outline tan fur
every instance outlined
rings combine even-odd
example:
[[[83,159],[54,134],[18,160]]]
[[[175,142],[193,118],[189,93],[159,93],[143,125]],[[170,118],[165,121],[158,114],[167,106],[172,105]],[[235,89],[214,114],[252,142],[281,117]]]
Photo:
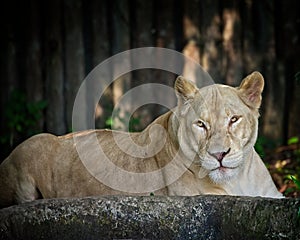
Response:
[[[82,144],[85,153],[92,164],[96,164],[95,147],[92,136],[96,135],[106,155],[118,167],[130,172],[145,173],[163,169],[172,161],[177,152],[179,161],[175,162],[177,168],[186,170],[175,182],[170,183],[171,174],[162,170],[161,174],[167,185],[155,191],[156,195],[182,195],[189,196],[203,194],[220,194],[277,197],[283,197],[276,188],[266,168],[253,147],[257,136],[258,109],[260,105],[264,81],[260,73],[255,72],[244,79],[239,89],[223,85],[214,85],[199,89],[192,83],[179,76],[176,82],[175,89],[179,100],[176,108],[158,118],[141,133],[134,133],[130,135],[134,143],[140,146],[147,146],[151,142],[153,148],[161,147],[155,155],[151,156],[149,149],[139,150],[144,157],[135,157],[125,153],[117,145],[114,139],[113,134],[129,152],[135,150],[134,144],[129,142],[126,133],[106,130],[94,130],[74,133],[59,137],[48,134],[40,134],[33,137],[20,144],[0,166],[0,206],[7,206],[40,198],[80,197],[95,195],[133,194],[129,192],[123,192],[107,186],[96,179],[84,166],[75,147],[73,136]],[[228,152],[222,161],[223,168],[213,154]],[[166,138],[161,137],[161,131],[151,127],[160,125],[166,132]],[[154,187],[160,179],[151,179]],[[149,192],[134,193],[147,196]],[[100,173],[101,169],[94,170]]]

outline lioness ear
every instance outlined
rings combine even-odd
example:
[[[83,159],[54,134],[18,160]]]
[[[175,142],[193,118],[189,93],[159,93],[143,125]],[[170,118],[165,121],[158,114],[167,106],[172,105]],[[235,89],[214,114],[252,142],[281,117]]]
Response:
[[[256,71],[244,78],[238,89],[240,96],[245,103],[246,104],[250,107],[256,109],[260,108],[262,96],[261,98],[261,96],[264,86],[264,79],[262,75],[258,72]]]
[[[181,76],[178,76],[175,82],[175,86],[174,86],[178,100],[178,104],[181,105],[186,103],[194,99],[196,92],[197,94],[198,89],[194,83],[188,80]]]

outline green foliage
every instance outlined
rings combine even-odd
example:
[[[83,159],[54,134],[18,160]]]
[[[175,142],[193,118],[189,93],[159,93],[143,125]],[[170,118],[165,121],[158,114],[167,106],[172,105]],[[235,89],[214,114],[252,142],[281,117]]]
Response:
[[[289,139],[288,140],[288,145],[295,144],[299,143],[299,139],[296,135],[295,137],[293,137]]]
[[[299,191],[300,189],[300,182],[295,176],[291,175],[288,177],[294,182],[298,189]]]
[[[276,145],[276,142],[267,138],[263,136],[259,136],[257,139],[257,140],[254,147],[256,151],[260,156],[262,158],[264,158],[266,155],[266,149],[274,149]]]
[[[299,143],[300,145],[299,137],[295,136],[296,137],[293,137],[289,139],[288,140],[288,145],[297,144],[297,147],[293,152],[294,157],[298,164],[297,163],[298,168],[296,168],[298,175],[299,177],[300,175],[300,147]]]
[[[27,137],[32,135],[36,133],[33,129],[34,129],[37,123],[41,118],[43,109],[45,109],[47,105],[47,101],[43,100],[36,102],[28,102],[25,93],[19,90],[13,90],[6,106],[5,112],[4,112],[7,125],[7,133],[2,136],[0,140],[2,144],[8,142],[12,146],[14,142],[15,135],[18,134],[22,136]]]
[[[256,151],[259,155],[259,157],[260,155],[263,159],[265,155],[265,149],[263,145],[264,143],[264,139],[263,137],[259,137],[256,142],[254,147]]]
[[[284,196],[295,197],[300,196],[300,181],[299,183],[300,175],[300,140],[299,136],[292,137],[287,141],[288,145],[286,146],[282,146],[277,142],[261,136],[259,136],[255,145],[255,149],[265,162],[266,167],[270,170],[271,173],[279,187],[284,191]]]
[[[135,132],[141,130],[139,129],[140,125],[140,118],[133,117],[129,112],[125,112],[125,116],[123,117],[121,116],[120,109],[116,109],[114,115],[114,119],[111,115],[105,122],[105,127],[107,128],[114,129],[118,129],[117,122],[118,121],[124,125],[128,124],[127,123],[127,119],[131,119],[129,121],[128,131],[131,132]]]
[[[300,173],[300,151],[299,147],[300,147],[299,145],[298,147],[290,152],[292,161],[292,167],[288,168],[286,168],[285,175],[286,173],[285,178],[288,181],[292,180],[292,181],[294,184],[295,185],[290,187],[285,191],[285,195],[286,195],[292,192],[294,192],[295,193],[300,191],[300,179],[299,181]],[[299,144],[299,137],[296,136],[289,139],[288,140],[288,145]]]

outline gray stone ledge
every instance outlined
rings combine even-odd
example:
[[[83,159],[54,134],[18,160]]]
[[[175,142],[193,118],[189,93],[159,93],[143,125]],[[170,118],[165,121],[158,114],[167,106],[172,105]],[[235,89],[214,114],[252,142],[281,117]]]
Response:
[[[300,199],[277,199],[244,197],[218,196],[174,197],[166,197],[154,196],[142,197],[120,196],[108,196],[106,197],[97,197],[70,199],[57,199],[41,200],[11,207],[0,210],[0,239],[300,239],[300,220],[298,216],[300,205]]]

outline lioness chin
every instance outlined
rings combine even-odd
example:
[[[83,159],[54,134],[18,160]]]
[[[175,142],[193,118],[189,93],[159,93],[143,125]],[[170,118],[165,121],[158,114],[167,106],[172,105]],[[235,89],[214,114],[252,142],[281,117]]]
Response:
[[[180,195],[189,196],[203,194],[219,194],[272,197],[279,198],[283,195],[278,192],[265,166],[253,147],[257,137],[259,111],[264,83],[263,76],[259,72],[254,72],[243,80],[240,86],[235,88],[229,86],[216,84],[199,89],[191,82],[179,76],[175,83],[175,90],[178,100],[177,107],[159,117],[142,132],[130,134],[107,130],[94,130],[74,133],[58,137],[50,134],[40,134],[32,137],[21,144],[8,156],[0,166],[0,206],[3,207],[42,198],[81,197],[86,196],[128,194],[148,195],[152,192],[157,195]],[[103,160],[110,160],[110,165]],[[101,148],[102,154],[97,154]]]

